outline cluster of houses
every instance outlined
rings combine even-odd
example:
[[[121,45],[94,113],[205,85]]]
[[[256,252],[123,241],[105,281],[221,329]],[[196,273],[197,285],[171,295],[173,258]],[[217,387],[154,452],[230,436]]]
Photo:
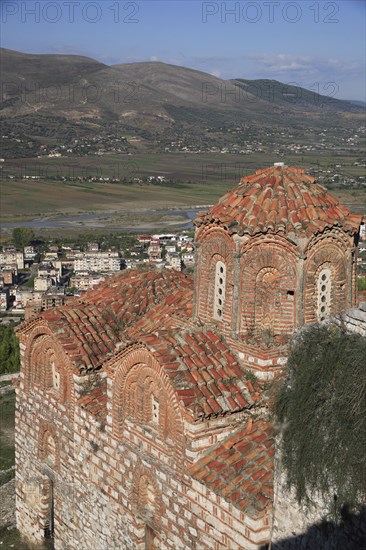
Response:
[[[162,234],[160,235],[140,235],[138,239],[141,245],[141,240],[148,244],[147,252],[148,256],[148,262],[157,264],[160,267],[164,267],[168,269],[174,269],[178,271],[185,267],[193,267],[194,263],[194,251],[193,238],[186,235]]]
[[[27,246],[21,251],[12,246],[4,247],[0,255],[0,312],[5,312],[9,310],[13,313],[24,314],[27,319],[38,312],[65,304],[73,295],[81,293],[95,286],[109,276],[123,269],[146,267],[161,269],[181,270],[194,267],[194,251],[193,238],[187,235],[165,234],[149,235],[137,235],[135,246],[130,250],[123,251],[114,250],[100,251],[98,243],[89,242],[85,251],[65,245],[59,246],[49,245],[48,250],[39,257],[33,246]]]

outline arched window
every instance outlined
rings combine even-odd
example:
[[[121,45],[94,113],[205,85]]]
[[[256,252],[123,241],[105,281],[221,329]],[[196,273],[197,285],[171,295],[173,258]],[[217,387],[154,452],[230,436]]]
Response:
[[[54,359],[51,362],[51,376],[52,374],[51,381],[52,384],[51,389],[58,393],[60,389],[60,374],[56,368],[56,365]]]
[[[329,268],[325,268],[320,271],[318,276],[317,283],[317,317],[319,322],[324,321],[327,316],[328,318],[330,314],[331,302],[331,271]]]
[[[152,420],[157,426],[159,426],[159,400],[155,394],[153,392],[151,395]]]
[[[224,309],[225,298],[226,278],[226,265],[221,261],[216,262],[215,274],[215,278],[214,301],[214,318],[219,321],[222,320],[223,313]]]
[[[58,471],[60,463],[60,449],[59,442],[54,425],[42,425],[40,431],[39,435],[38,452],[38,457],[40,461],[48,466],[53,470]]]
[[[145,468],[138,466],[133,476],[132,489],[130,499],[135,517],[137,521],[137,525],[143,527],[145,532],[144,537],[141,541],[145,545],[140,547],[143,547],[147,550],[154,550],[160,547],[159,542],[159,533],[161,526],[162,508],[161,495],[160,490],[156,482],[155,476],[153,471],[148,472]]]
[[[53,435],[49,435],[46,437],[45,446],[45,459],[48,464],[52,467],[55,467],[57,458],[57,451],[55,439],[51,436]]]

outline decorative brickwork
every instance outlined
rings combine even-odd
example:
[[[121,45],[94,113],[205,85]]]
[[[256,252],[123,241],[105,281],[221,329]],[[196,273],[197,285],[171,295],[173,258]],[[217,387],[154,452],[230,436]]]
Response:
[[[347,270],[347,266],[350,262],[349,255],[350,250],[340,241],[329,236],[317,242],[309,249],[304,271],[304,287],[305,295],[304,302],[305,306],[304,311],[304,323],[310,323],[322,320],[321,317],[326,318],[325,311],[321,311],[320,301],[325,294],[321,289],[325,282],[320,285],[319,278],[326,273],[326,284],[327,288],[326,293],[326,311],[328,317],[339,312],[345,311],[353,305],[350,301],[349,296],[351,293],[352,279],[350,280]]]
[[[243,247],[240,269],[241,274],[240,301],[240,331],[244,336],[256,332],[261,335],[266,332],[273,335],[292,335],[296,322],[295,296],[297,283],[296,278],[296,258],[293,247],[279,239],[262,237],[253,240],[252,245]]]
[[[197,267],[194,286],[191,278],[177,272],[135,272],[128,270],[106,280],[81,298],[25,322],[18,330],[22,368],[17,387],[16,438],[16,467],[17,525],[22,534],[33,541],[53,537],[55,550],[139,550],[157,548],[164,550],[256,550],[271,539],[275,444],[263,379],[272,379],[286,361],[287,343],[295,327],[345,309],[355,302],[355,242],[360,221],[299,169],[276,166],[244,178],[237,189],[196,220]]]
[[[220,228],[211,228],[197,233],[197,241],[200,245],[199,252],[199,259],[197,267],[197,273],[198,277],[197,281],[196,292],[197,315],[204,323],[213,320],[227,324],[230,329],[231,327],[233,300],[234,278],[235,274],[234,265],[235,245],[232,239]],[[223,291],[225,295],[225,303],[219,308],[217,303],[218,283],[217,279],[221,277],[217,272],[217,266],[219,262],[225,271],[225,287]],[[218,315],[218,309],[222,312]]]
[[[113,366],[114,370],[112,399],[113,407],[113,431],[117,438],[121,437],[126,419],[153,430],[157,439],[174,441],[179,447],[183,431],[182,422],[173,390],[159,363],[149,351],[143,346],[134,346],[126,349]]]
[[[28,352],[25,356],[24,365],[24,378],[26,390],[40,391],[49,393],[59,402],[65,404],[72,414],[74,406],[72,371],[71,365],[64,350],[55,337],[51,334],[49,330],[39,326],[37,329],[32,329],[27,335],[26,339],[28,348]]]
[[[162,509],[161,496],[159,487],[156,481],[154,472],[139,464],[136,468],[133,475],[132,489],[130,498],[134,512],[138,520],[141,520],[155,531],[159,530],[161,525]]]
[[[51,423],[45,423],[40,426],[38,445],[38,457],[39,461],[43,463],[48,465],[54,472],[59,471],[60,465],[60,454],[59,443],[55,425]]]

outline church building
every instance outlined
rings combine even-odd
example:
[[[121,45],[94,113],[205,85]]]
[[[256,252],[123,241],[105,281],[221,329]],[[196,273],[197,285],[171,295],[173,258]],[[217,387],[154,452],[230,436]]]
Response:
[[[304,324],[319,322],[356,304],[356,250],[361,216],[353,215],[302,169],[277,164],[242,178],[238,187],[196,218],[196,265],[194,278],[173,271],[123,271],[68,304],[46,312],[23,323],[18,330],[21,354],[21,373],[17,384],[16,433],[16,525],[25,538],[35,541],[50,538],[56,550],[255,550],[272,540],[274,485],[275,434],[268,406],[268,390],[273,379],[284,370],[290,337]]]

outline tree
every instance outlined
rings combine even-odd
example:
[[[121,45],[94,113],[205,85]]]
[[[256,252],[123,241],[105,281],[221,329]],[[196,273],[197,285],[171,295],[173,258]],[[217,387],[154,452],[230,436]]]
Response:
[[[366,348],[366,338],[354,333],[350,334],[333,325],[323,326],[316,325],[303,330],[293,343],[288,362],[286,380],[278,389],[274,402],[275,413],[281,426],[283,463],[287,473],[289,486],[295,487],[298,502],[309,504],[312,494],[318,492],[329,505],[329,511],[339,513],[342,509],[356,506],[364,501],[366,494],[366,370],[365,366]]]
[[[28,245],[30,244],[30,243],[34,238],[34,232],[32,229],[24,227],[20,227],[18,228],[14,228],[12,235],[13,241],[16,247],[19,248],[23,248]]]

